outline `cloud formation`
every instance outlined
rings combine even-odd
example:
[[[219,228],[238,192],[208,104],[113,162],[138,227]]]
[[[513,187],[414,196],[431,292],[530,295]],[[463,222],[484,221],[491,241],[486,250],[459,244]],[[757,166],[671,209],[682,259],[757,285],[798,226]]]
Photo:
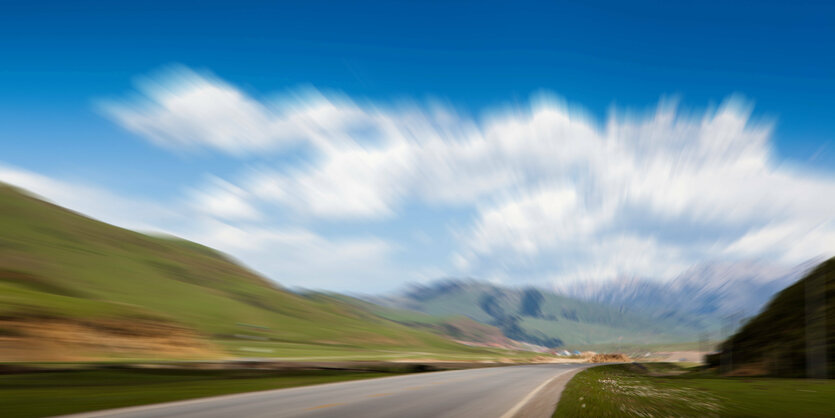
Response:
[[[241,200],[242,190],[215,178],[208,181],[211,186],[190,196],[187,202],[162,202],[136,196],[117,193],[78,181],[56,179],[18,168],[0,164],[0,182],[14,185],[54,203],[102,221],[127,228],[155,234],[172,235],[204,244],[232,255],[258,271],[283,284],[315,288],[344,289],[359,288],[369,280],[383,282],[394,272],[388,261],[394,246],[383,240],[371,237],[329,238],[300,227],[257,222],[263,218],[255,216],[254,210]]]
[[[138,83],[139,91],[129,99],[104,101],[101,105],[103,111],[125,128],[150,140],[155,144],[171,148],[189,148],[208,147],[232,154],[250,153],[276,149],[301,140],[331,143],[343,132],[362,122],[363,112],[335,98],[326,99],[313,90],[286,97],[279,101],[262,102],[208,73],[199,73],[184,67],[171,67],[156,78],[145,78]]]
[[[835,177],[830,173],[815,173],[781,164],[771,142],[771,125],[751,120],[752,106],[736,97],[698,114],[681,112],[674,104],[662,102],[652,113],[638,114],[612,112],[605,122],[597,122],[549,95],[538,96],[526,107],[495,109],[478,119],[464,117],[451,106],[411,104],[396,106],[362,102],[311,90],[265,99],[256,97],[211,75],[181,68],[165,76],[142,83],[135,97],[110,103],[103,108],[113,120],[157,145],[181,150],[210,149],[241,161],[240,174],[224,180],[213,180],[192,195],[198,208],[225,221],[269,221],[280,214],[310,229],[324,225],[385,223],[408,228],[415,210],[430,211],[438,223],[450,226],[438,240],[451,242],[448,257],[434,261],[441,271],[492,278],[527,280],[611,277],[621,275],[669,277],[691,264],[706,259],[767,257],[792,263],[835,252]],[[271,162],[268,157],[293,154],[293,164]],[[384,258],[386,250],[368,251]]]

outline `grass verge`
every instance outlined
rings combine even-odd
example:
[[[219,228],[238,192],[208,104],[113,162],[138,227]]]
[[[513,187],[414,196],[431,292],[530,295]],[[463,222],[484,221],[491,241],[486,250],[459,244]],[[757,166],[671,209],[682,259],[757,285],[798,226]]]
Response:
[[[321,370],[277,371],[271,370],[188,370],[131,369],[127,370],[75,370],[18,374],[8,374],[0,376],[0,416],[8,418],[19,417],[38,417],[172,401],[211,396],[370,378],[396,375],[403,373]]]
[[[714,373],[667,363],[647,363],[643,364],[623,364],[594,367],[580,373],[568,382],[553,417],[590,417],[655,416],[698,417],[720,416],[725,417],[784,417],[788,416],[817,417],[831,417],[835,407],[835,381],[802,379],[766,378],[734,378],[718,376]]]

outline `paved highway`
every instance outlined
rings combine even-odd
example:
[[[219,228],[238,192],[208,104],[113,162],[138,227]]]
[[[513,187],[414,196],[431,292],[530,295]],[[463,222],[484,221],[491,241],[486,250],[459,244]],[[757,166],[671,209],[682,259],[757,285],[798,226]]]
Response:
[[[74,417],[108,417],[131,418],[172,417],[200,418],[319,417],[405,418],[412,417],[447,417],[508,418],[514,416],[531,416],[530,407],[537,395],[555,399],[554,389],[548,384],[559,376],[576,371],[587,365],[555,364],[541,364],[425,373],[232,395],[80,414]],[[550,409],[539,413],[549,417]],[[543,405],[554,405],[546,401]]]

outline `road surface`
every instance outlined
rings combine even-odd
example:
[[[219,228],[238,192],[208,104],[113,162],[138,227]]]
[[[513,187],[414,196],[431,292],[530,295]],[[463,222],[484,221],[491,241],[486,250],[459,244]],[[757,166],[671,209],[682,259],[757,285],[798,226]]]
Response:
[[[377,418],[440,417],[508,418],[517,415],[530,416],[530,405],[538,395],[556,399],[557,392],[548,384],[558,377],[588,366],[575,364],[540,364],[413,374],[399,376],[257,392],[79,414],[73,417],[110,417],[127,418],[182,417],[186,418],[347,417]],[[548,409],[554,405],[551,401],[542,404],[547,406],[539,409]],[[547,417],[552,411],[541,411]]]

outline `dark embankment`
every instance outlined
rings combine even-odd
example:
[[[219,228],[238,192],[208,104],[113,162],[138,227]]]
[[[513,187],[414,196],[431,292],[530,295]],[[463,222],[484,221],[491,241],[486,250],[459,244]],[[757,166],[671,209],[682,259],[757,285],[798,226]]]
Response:
[[[719,367],[722,372],[739,375],[748,374],[764,374],[788,377],[835,377],[835,257],[819,265],[801,280],[779,293],[760,314],[750,320],[734,335],[721,345],[720,353],[708,356],[709,365]]]

